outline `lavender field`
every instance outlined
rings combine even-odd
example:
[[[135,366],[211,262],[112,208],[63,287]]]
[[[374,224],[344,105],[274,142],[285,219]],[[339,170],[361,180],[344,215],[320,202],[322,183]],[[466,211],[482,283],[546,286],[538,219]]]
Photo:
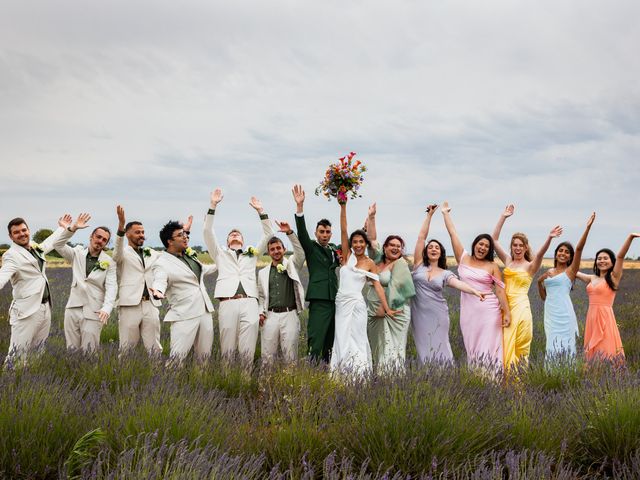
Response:
[[[0,373],[0,478],[273,478],[398,479],[409,478],[500,479],[639,478],[640,468],[640,270],[627,270],[614,306],[628,360],[625,370],[598,365],[587,369],[581,361],[561,362],[549,369],[543,366],[544,335],[542,323],[542,304],[536,292],[530,292],[534,314],[534,339],[530,367],[515,380],[498,383],[479,376],[465,368],[462,340],[457,324],[458,294],[448,292],[452,318],[452,344],[458,363],[455,367],[409,365],[405,375],[389,375],[349,384],[333,381],[323,368],[302,361],[294,366],[261,369],[258,361],[250,377],[236,368],[221,369],[216,335],[213,360],[205,368],[190,363],[178,370],[166,367],[164,361],[151,360],[141,351],[120,360],[117,355],[117,330],[114,317],[103,333],[101,352],[92,357],[66,353],[61,327],[70,278],[69,268],[49,269],[54,305],[52,330],[45,353],[26,368]],[[0,291],[0,360],[6,353],[10,331],[6,316],[11,298],[9,288]],[[577,284],[573,296],[582,332],[587,303],[584,287]],[[163,344],[167,343],[168,331],[163,328]],[[416,357],[410,340],[409,358]]]

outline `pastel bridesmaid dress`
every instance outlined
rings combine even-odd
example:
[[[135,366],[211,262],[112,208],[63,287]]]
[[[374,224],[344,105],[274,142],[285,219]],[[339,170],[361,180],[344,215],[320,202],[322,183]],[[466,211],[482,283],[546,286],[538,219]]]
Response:
[[[544,305],[544,326],[546,338],[546,353],[547,361],[553,358],[563,354],[572,356],[576,354],[576,338],[578,334],[578,327],[577,320],[570,294],[572,283],[565,271],[553,277],[545,278],[544,283],[546,294],[546,299]]]
[[[493,284],[504,288],[504,284],[498,279],[482,269],[465,265],[461,263],[458,268],[458,275],[460,279],[479,291],[487,294],[484,301],[469,293],[461,292],[460,309],[460,325],[467,354],[467,360],[470,365],[479,365],[497,372],[503,368],[503,343],[502,314],[499,301],[492,291]],[[469,254],[465,252],[462,258]]]
[[[531,308],[528,293],[533,277],[526,271],[507,267],[503,270],[505,289],[511,315],[511,322],[509,326],[503,328],[504,341],[503,346],[505,367],[509,369],[521,360],[526,362],[529,356],[533,330]]]
[[[586,358],[590,360],[596,357],[604,359],[611,359],[617,357],[624,358],[624,351],[612,306],[615,300],[616,292],[610,288],[605,280],[601,280],[595,285],[591,281],[586,288],[589,299],[589,306],[586,317],[584,347]]]

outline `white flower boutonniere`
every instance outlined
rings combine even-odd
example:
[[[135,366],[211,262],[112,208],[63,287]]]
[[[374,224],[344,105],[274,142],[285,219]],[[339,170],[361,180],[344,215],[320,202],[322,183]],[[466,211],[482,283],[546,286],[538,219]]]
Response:
[[[278,264],[276,268],[277,268],[277,272],[282,274],[283,273],[286,271],[286,267],[282,264]]]
[[[197,252],[190,247],[187,247],[186,251],[185,249],[185,254],[195,260],[197,260]]]
[[[101,261],[100,261],[95,265],[94,270],[100,270],[104,271],[108,269],[110,264],[110,262],[105,260]]]
[[[249,246],[243,254],[244,255],[246,255],[250,257],[258,256],[259,254],[259,253],[255,247],[251,246]]]
[[[143,247],[143,256],[145,257],[147,257],[151,256],[151,248],[149,247]]]
[[[44,253],[44,251],[41,245],[35,242],[30,242],[30,247],[34,250],[40,253]]]

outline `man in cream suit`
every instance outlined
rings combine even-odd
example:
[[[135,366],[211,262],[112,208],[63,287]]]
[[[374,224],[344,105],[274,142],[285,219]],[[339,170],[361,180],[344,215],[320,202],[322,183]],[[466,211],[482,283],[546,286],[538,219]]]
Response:
[[[69,214],[59,219],[59,228],[41,244],[31,243],[29,227],[24,219],[18,217],[10,221],[8,225],[9,236],[12,241],[11,247],[4,253],[0,270],[0,290],[7,282],[11,281],[13,299],[9,311],[9,320],[11,327],[11,335],[8,354],[5,360],[5,365],[12,365],[16,357],[24,362],[28,351],[42,346],[49,333],[51,321],[51,304],[49,284],[45,273],[46,265],[46,254],[53,250],[57,240],[64,231],[63,222],[73,220]]]
[[[198,260],[196,254],[188,245],[188,235],[184,230],[182,224],[176,221],[169,221],[160,232],[160,238],[167,251],[162,252],[153,267],[154,281],[150,293],[158,298],[167,298],[169,307],[163,321],[171,323],[171,357],[180,362],[186,357],[192,347],[199,360],[206,361],[211,354],[214,332],[212,314],[214,309],[203,281],[204,276],[214,273],[217,269],[215,265],[205,265]]]
[[[73,277],[70,295],[65,309],[64,328],[67,349],[81,349],[85,352],[95,351],[99,346],[102,327],[107,323],[116,298],[117,291],[116,264],[103,250],[110,240],[110,230],[103,226],[95,228],[90,236],[88,248],[81,245],[72,248],[66,244],[78,229],[86,228],[91,215],[82,213],[72,225],[70,221],[65,225],[66,229],[53,246],[72,266]]]
[[[304,290],[298,273],[305,261],[304,251],[296,235],[286,222],[277,222],[281,232],[286,234],[293,247],[293,256],[288,259],[284,257],[286,251],[283,243],[278,237],[273,237],[268,241],[267,250],[272,260],[270,265],[260,270],[258,274],[258,285],[260,305],[261,347],[262,360],[269,363],[277,354],[279,344],[286,362],[291,362],[297,359],[300,324],[298,315],[304,308]]]
[[[118,229],[113,254],[113,258],[117,266],[119,296],[118,303],[118,319],[120,351],[123,352],[136,347],[141,337],[145,348],[151,354],[161,354],[162,348],[160,341],[160,325],[159,310],[161,302],[148,293],[153,284],[153,274],[152,269],[160,254],[153,249],[143,246],[146,239],[143,223],[136,221],[126,222],[124,207],[118,205],[116,209],[118,218]],[[189,227],[185,226],[188,233]]]
[[[211,194],[210,208],[206,217],[204,229],[204,240],[210,255],[218,267],[218,275],[214,296],[221,301],[218,314],[221,342],[221,353],[228,361],[237,351],[248,366],[252,363],[258,336],[259,326],[258,292],[256,282],[256,269],[258,257],[264,252],[268,240],[273,234],[273,229],[260,201],[252,196],[250,204],[258,213],[262,222],[263,236],[257,247],[249,247],[243,251],[244,240],[240,231],[234,229],[228,235],[226,240],[227,248],[221,248],[213,228],[215,210],[223,197],[222,190],[216,189]]]

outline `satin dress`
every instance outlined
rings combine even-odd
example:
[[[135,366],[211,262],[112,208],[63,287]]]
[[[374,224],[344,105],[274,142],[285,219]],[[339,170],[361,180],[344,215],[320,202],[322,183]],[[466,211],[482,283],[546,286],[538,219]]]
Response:
[[[616,292],[610,288],[605,280],[600,280],[595,286],[591,281],[586,288],[589,299],[589,305],[586,317],[584,345],[585,355],[588,360],[596,358],[609,359],[617,357],[624,358],[624,352],[618,328],[612,306],[615,300]]]
[[[488,294],[482,303],[479,298],[472,294],[461,292],[460,309],[460,325],[469,364],[482,366],[489,370],[500,371],[503,367],[503,340],[502,313],[498,297],[491,291],[494,285],[504,288],[504,284],[498,279],[485,270],[465,265],[461,263],[458,268],[458,277],[478,291]],[[468,254],[464,252],[463,257]]]
[[[527,361],[530,351],[533,330],[532,315],[528,293],[533,277],[526,271],[507,267],[503,270],[505,289],[511,315],[511,324],[507,327],[503,327],[503,339],[504,366],[509,369],[521,360]]]
[[[546,338],[546,354],[547,360],[563,354],[572,356],[576,355],[576,338],[578,334],[578,327],[577,320],[570,294],[572,283],[565,271],[553,277],[543,280],[546,292],[546,299],[544,305],[544,326]]]
[[[450,319],[448,306],[443,294],[445,287],[451,278],[456,276],[450,271],[446,270],[429,280],[430,269],[422,264],[413,271],[413,279],[416,290],[416,296],[412,299],[411,308],[411,322],[413,335],[419,360],[422,363],[433,361],[450,362],[454,360],[449,338]]]
[[[335,333],[330,365],[331,370],[349,375],[360,376],[366,375],[372,368],[372,356],[367,334],[367,308],[362,291],[367,279],[377,280],[379,276],[355,267],[357,261],[355,254],[351,254],[347,262],[340,270],[340,283],[336,298]]]

